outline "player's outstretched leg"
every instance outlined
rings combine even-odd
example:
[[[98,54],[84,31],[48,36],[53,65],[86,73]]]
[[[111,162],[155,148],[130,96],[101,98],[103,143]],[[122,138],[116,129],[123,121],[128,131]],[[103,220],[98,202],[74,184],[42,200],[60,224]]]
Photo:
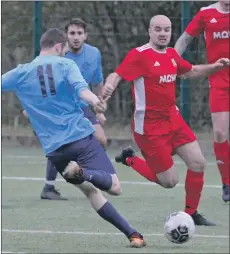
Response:
[[[142,235],[135,229],[131,227],[127,221],[120,215],[110,202],[107,201],[100,190],[96,188],[90,183],[85,182],[76,186],[83,192],[90,202],[95,211],[105,220],[112,224],[113,225],[119,230],[124,233],[125,236],[129,239],[131,247],[133,247],[140,248],[145,246],[146,244],[144,240]]]
[[[129,166],[141,175],[150,181],[158,184],[165,188],[171,188],[175,187],[178,182],[178,175],[175,166],[173,165],[173,161],[170,154],[166,155],[167,154],[164,154],[164,158],[162,158],[162,152],[159,153],[159,157],[156,153],[154,157],[160,158],[162,159],[158,159],[158,165],[160,161],[161,166],[160,167],[166,168],[168,170],[159,170],[159,166],[158,167],[155,166],[153,162],[155,159],[148,157],[150,161],[151,165],[151,166],[143,159],[135,155],[135,154],[131,147],[129,147],[124,149],[123,150],[119,155],[115,157],[115,161],[119,163],[120,162],[124,164],[125,165]],[[142,150],[142,154],[145,155],[145,154]]]
[[[131,167],[137,172],[148,180],[154,182],[158,183],[158,180],[156,174],[150,169],[145,160],[137,156],[136,157],[134,150],[130,147],[126,147],[128,148],[123,149],[120,154],[119,154],[115,157],[115,161],[118,163],[121,163],[127,166],[129,166]]]
[[[193,171],[194,166],[190,163],[192,169],[188,169],[185,186],[186,192],[186,207],[185,211],[190,214],[193,218],[196,225],[214,226],[215,224],[208,220],[202,215],[197,211],[198,206],[204,182],[203,178],[204,174],[203,172],[204,168],[204,163],[199,163],[195,165],[195,167],[201,164],[203,165],[203,168],[198,169],[194,169],[199,171],[197,172]],[[122,163],[125,165],[130,166],[136,171],[147,179],[151,181],[155,182],[166,188],[174,187],[176,183],[173,185],[174,179],[171,183],[167,183],[167,176],[162,176],[160,181],[158,178],[160,175],[159,173],[157,178],[156,174],[154,174],[154,170],[151,170],[150,168],[144,160],[136,156],[133,150],[129,146],[120,153],[115,159],[118,163]],[[184,153],[183,146],[180,148],[178,148],[179,156],[182,149],[182,154]],[[189,156],[192,153],[186,153],[189,158],[184,158],[184,160],[187,164],[186,160],[191,159]],[[173,178],[176,180],[176,177],[168,177]],[[200,159],[198,162],[202,160]],[[173,174],[169,173],[173,176]]]
[[[66,198],[62,197],[60,193],[55,189],[55,182],[57,175],[57,171],[53,164],[52,163],[50,159],[47,160],[46,176],[46,180],[45,185],[42,191],[41,195],[41,199],[54,200],[67,200]]]
[[[196,225],[211,226],[215,226],[216,224],[208,220],[202,215],[197,211],[204,183],[204,178],[205,160],[200,149],[200,147],[197,141],[193,141],[195,142],[188,143],[181,146],[176,149],[178,154],[186,164],[188,167],[185,183],[186,197],[185,212],[191,215]]]

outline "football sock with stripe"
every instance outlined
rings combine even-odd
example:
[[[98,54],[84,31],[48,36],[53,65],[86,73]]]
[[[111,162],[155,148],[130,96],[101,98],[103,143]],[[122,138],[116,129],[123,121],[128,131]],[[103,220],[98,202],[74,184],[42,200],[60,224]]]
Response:
[[[58,173],[55,167],[52,163],[50,159],[48,159],[47,162],[46,172],[46,176],[45,189],[48,190],[49,190],[54,187],[56,178],[57,177],[57,173]]]
[[[204,183],[204,172],[195,172],[189,169],[188,168],[185,183],[186,198],[185,211],[185,212],[191,215],[195,213],[197,210],[199,204],[202,191]]]

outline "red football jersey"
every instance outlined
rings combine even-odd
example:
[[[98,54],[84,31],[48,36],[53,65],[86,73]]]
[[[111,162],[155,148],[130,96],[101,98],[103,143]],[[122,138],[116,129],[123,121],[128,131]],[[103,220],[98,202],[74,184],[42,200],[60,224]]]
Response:
[[[197,36],[204,31],[205,42],[206,41],[207,54],[208,62],[213,63],[220,58],[230,58],[229,50],[230,46],[229,37],[230,39],[230,13],[224,13],[219,10],[219,3],[216,3],[209,6],[201,8],[197,14],[192,20],[187,27],[185,31],[192,36]],[[211,76],[210,76],[209,80],[212,81],[210,85],[218,87],[224,87],[229,86],[229,68],[227,67],[222,70]]]
[[[134,131],[140,134],[148,134],[157,130],[156,125],[161,126],[167,129],[166,123],[158,125],[164,120],[168,121],[172,113],[176,109],[175,102],[176,77],[190,71],[192,69],[192,65],[180,57],[173,48],[167,48],[165,52],[159,52],[152,48],[149,43],[140,47],[133,49],[128,53],[123,61],[116,70],[116,73],[126,80],[133,82],[132,91],[135,105],[134,120]]]

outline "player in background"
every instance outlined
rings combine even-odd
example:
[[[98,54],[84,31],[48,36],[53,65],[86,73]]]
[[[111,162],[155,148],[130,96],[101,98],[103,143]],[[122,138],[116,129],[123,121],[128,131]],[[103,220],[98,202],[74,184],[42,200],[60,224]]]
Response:
[[[88,84],[92,86],[92,90],[96,95],[100,96],[102,89],[104,80],[103,78],[102,67],[101,54],[98,48],[95,47],[86,43],[85,42],[88,36],[87,29],[87,24],[82,20],[77,18],[72,20],[66,25],[65,30],[68,38],[69,50],[65,56],[66,57],[75,61],[80,70],[83,77]],[[104,131],[102,126],[106,120],[104,114],[100,113],[94,114],[90,109],[86,102],[82,101],[82,108],[85,116],[91,121],[95,128],[95,136],[104,148],[107,146],[107,139]]]
[[[2,76],[2,92],[8,91],[15,92],[27,114],[34,130],[40,141],[46,155],[52,162],[58,171],[68,182],[78,186],[86,196],[97,213],[105,220],[109,222],[126,235],[130,242],[132,247],[141,247],[145,246],[143,236],[130,226],[128,223],[104,197],[101,190],[105,191],[113,195],[119,195],[121,192],[120,184],[114,168],[102,147],[93,135],[95,129],[89,120],[85,118],[80,105],[81,98],[94,107],[96,112],[103,113],[106,109],[106,101],[98,98],[95,94],[92,93],[74,61],[60,56],[63,56],[68,47],[66,35],[63,31],[55,28],[47,31],[42,35],[40,43],[41,47],[40,55],[34,59],[31,63],[20,65]]]
[[[215,63],[207,65],[197,65],[193,66],[188,62],[181,58],[173,48],[167,48],[171,37],[171,21],[165,16],[159,15],[154,17],[150,20],[149,31],[150,40],[149,43],[131,50],[115,71],[107,77],[103,90],[103,96],[110,96],[121,80],[124,79],[133,83],[132,90],[135,105],[135,109],[133,121],[133,132],[135,141],[139,148],[145,160],[135,155],[133,150],[129,148],[123,150],[120,155],[116,157],[116,162],[121,162],[125,165],[130,166],[145,178],[166,188],[173,188],[178,182],[178,174],[172,158],[172,154],[178,154],[188,167],[185,185],[186,194],[185,211],[191,215],[196,225],[201,225],[210,226],[215,225],[200,214],[197,210],[203,188],[204,178],[205,161],[195,135],[183,119],[179,111],[175,105],[176,102],[175,97],[176,77],[179,76],[183,78],[196,78],[209,75],[229,64],[229,59],[219,59]]]
[[[103,79],[101,58],[101,54],[99,50],[95,47],[85,43],[85,41],[87,38],[87,24],[82,20],[77,18],[72,20],[66,25],[65,29],[68,39],[69,50],[65,56],[65,57],[73,60],[77,65],[83,77],[89,85],[92,85],[93,92],[97,95],[100,95],[103,85]],[[57,175],[57,171],[50,160],[48,158],[47,162],[46,173],[46,178],[45,185],[42,191],[41,196],[42,199],[55,200],[66,200],[66,198],[62,197],[59,192],[55,188],[55,182]],[[102,127],[106,119],[103,113],[97,113],[97,115],[93,112],[91,110],[86,102],[82,101],[81,103],[81,107],[84,113],[84,116],[89,119],[94,126],[95,127],[95,131],[94,135],[98,140],[105,149],[107,145],[107,139],[104,131]]]
[[[216,3],[200,9],[200,10],[191,21],[185,30],[185,31],[178,40],[175,46],[176,51],[181,55],[184,53],[187,47],[194,37],[198,36],[203,32],[205,36],[208,63],[212,64],[213,63],[220,58],[224,57],[229,58],[230,38],[230,1],[220,1]],[[230,93],[229,66],[208,77],[210,89],[209,94],[210,108],[213,128],[214,136],[214,149],[217,165],[222,178],[223,190],[222,198],[225,202],[230,201],[230,181],[229,173],[230,169],[229,158],[230,154],[229,133],[229,125],[230,99],[229,101]]]

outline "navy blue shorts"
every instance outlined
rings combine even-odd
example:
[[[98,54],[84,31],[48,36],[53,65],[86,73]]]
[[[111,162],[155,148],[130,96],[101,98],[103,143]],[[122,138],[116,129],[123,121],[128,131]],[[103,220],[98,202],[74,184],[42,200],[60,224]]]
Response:
[[[89,106],[82,108],[84,115],[93,125],[100,124],[100,123],[96,116],[89,107]]]
[[[117,174],[110,160],[105,152],[97,140],[92,134],[90,136],[74,142],[64,145],[55,151],[46,156],[51,160],[53,164],[61,175],[70,161],[76,161],[81,168],[93,170],[102,170],[110,174]],[[76,182],[75,179],[67,179],[65,180],[73,184],[77,184],[80,182]]]

